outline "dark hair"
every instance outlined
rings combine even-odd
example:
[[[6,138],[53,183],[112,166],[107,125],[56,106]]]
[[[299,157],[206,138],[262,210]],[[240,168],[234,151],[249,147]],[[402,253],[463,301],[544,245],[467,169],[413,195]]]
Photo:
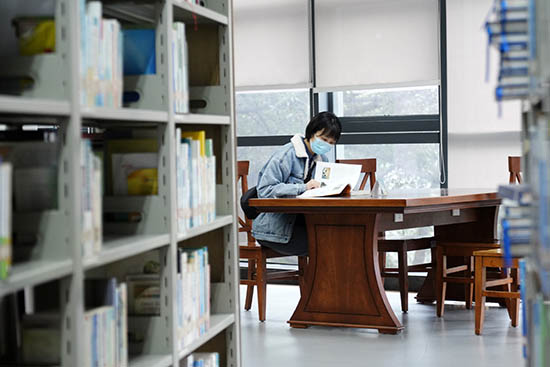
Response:
[[[330,112],[321,112],[313,117],[306,127],[306,139],[310,139],[319,131],[323,131],[323,136],[329,137],[334,139],[338,141],[340,137],[342,128],[341,124],[337,116]]]

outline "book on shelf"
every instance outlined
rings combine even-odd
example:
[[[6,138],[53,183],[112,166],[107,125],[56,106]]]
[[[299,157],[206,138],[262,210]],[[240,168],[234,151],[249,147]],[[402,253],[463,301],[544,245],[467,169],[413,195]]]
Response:
[[[206,139],[205,131],[183,131],[177,127],[176,132],[176,162],[177,172],[176,176],[177,190],[177,206],[178,232],[183,233],[190,228],[206,224],[212,222],[216,216],[216,161],[213,150],[213,139]]]
[[[88,257],[97,254],[101,251],[103,239],[102,234],[102,170],[103,172],[101,159],[92,151],[91,142],[89,139],[83,139],[81,146],[81,159],[80,163],[82,171],[82,188],[81,192],[82,198],[81,214],[82,236],[82,252],[84,257]]]
[[[122,107],[123,77],[123,37],[120,24],[116,19],[102,19],[102,3],[98,1],[90,1],[85,4],[85,14],[81,14],[81,22],[86,24],[81,29],[85,34],[81,39],[81,56],[84,61],[80,65],[86,70],[80,72],[83,77],[83,87],[82,92],[84,105],[90,107],[105,107],[118,108]]]
[[[107,140],[105,144],[105,161],[106,190],[108,195],[131,195],[130,192],[139,193],[149,195],[155,195],[158,191],[158,139],[140,138],[134,139],[121,139]]]
[[[155,29],[125,29],[122,31],[123,35],[123,71],[124,75],[148,75],[156,73],[156,34]]]
[[[172,80],[174,95],[174,111],[177,113],[189,113],[189,89],[188,66],[188,50],[186,36],[185,24],[180,22],[176,22],[173,24],[172,37],[173,63],[173,80]]]
[[[208,258],[208,249],[204,247],[196,249],[178,249],[178,257],[177,300],[177,314],[179,342],[180,348],[183,348],[208,331],[210,324],[210,268]]]
[[[158,153],[126,153],[124,154],[112,154],[112,171],[114,194],[118,196],[135,195],[158,195],[158,171],[157,167],[158,163]]]
[[[84,315],[84,352],[83,365],[92,367],[99,366],[128,367],[127,312],[127,290],[125,282],[118,284],[115,278],[109,279],[86,279],[86,306],[93,306]]]
[[[160,278],[158,274],[131,274],[126,277],[126,281],[128,292],[128,312],[132,315],[146,315],[153,316],[160,315],[160,311],[161,305],[160,301],[161,297],[160,282]]]
[[[220,367],[220,360],[218,352],[211,352],[209,353],[193,353],[182,360],[179,365],[181,367]]]
[[[8,277],[12,262],[12,167],[10,163],[2,162],[0,156],[0,280]]]

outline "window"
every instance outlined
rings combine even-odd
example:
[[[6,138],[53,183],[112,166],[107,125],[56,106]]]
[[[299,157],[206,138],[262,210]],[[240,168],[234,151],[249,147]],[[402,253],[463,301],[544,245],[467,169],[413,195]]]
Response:
[[[438,86],[426,86],[424,87],[415,87],[351,91],[339,92],[343,108],[342,112],[342,116],[391,116],[439,114],[439,90]]]
[[[308,89],[292,90],[241,92],[236,93],[236,112],[238,143],[237,160],[250,160],[248,180],[249,187],[255,186],[257,182],[257,177],[260,170],[270,157],[278,146],[287,143],[294,134],[305,132],[305,128],[310,119],[310,101]],[[289,264],[297,264],[296,257],[270,259],[270,263]],[[241,232],[239,239],[240,243],[246,242],[246,235]]]
[[[440,188],[440,157],[439,86],[434,86],[345,91],[333,93],[335,109],[342,118],[344,126],[344,133],[336,150],[336,159],[377,158],[377,180],[387,190],[425,188]],[[386,237],[390,239],[407,236],[426,237],[433,236],[433,227],[425,227],[412,229],[386,232]],[[412,252],[408,254],[410,264],[418,264],[430,261],[430,250]],[[397,254],[387,253],[387,267],[397,267]]]

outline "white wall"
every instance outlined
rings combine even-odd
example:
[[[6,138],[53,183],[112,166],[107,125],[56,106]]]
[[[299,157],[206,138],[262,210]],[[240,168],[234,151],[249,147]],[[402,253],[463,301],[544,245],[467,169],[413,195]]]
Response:
[[[485,82],[487,38],[483,25],[493,0],[453,0],[447,2],[447,40],[448,78],[448,127],[449,187],[468,187],[493,188],[508,181],[507,156],[521,154],[520,132],[521,128],[521,113],[520,102],[515,101],[503,102],[501,106],[502,112],[499,117],[499,108],[494,96],[498,66],[498,52],[492,48],[490,54],[490,83]]]

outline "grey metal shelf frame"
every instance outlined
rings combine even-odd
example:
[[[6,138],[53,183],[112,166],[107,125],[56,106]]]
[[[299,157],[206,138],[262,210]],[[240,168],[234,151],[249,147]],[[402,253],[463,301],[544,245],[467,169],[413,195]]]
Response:
[[[119,264],[155,253],[159,254],[162,304],[160,317],[150,317],[152,326],[146,337],[150,339],[147,352],[129,359],[130,367],[157,367],[178,366],[181,359],[205,345],[215,345],[227,367],[241,367],[236,196],[236,148],[233,71],[232,0],[209,1],[207,8],[181,0],[104,0],[104,16],[118,19],[125,22],[157,27],[157,75],[125,79],[125,85],[138,85],[145,99],[129,108],[113,109],[81,107],[80,102],[81,86],[80,71],[80,0],[56,0],[56,52],[26,66],[41,78],[37,85],[20,97],[0,96],[0,115],[24,121],[26,117],[56,121],[61,137],[58,176],[58,210],[35,215],[49,217],[43,231],[40,256],[25,263],[15,265],[8,279],[0,282],[0,297],[53,280],[59,280],[62,318],[61,367],[79,366],[84,352],[83,328],[84,312],[84,281],[90,272],[124,271]],[[82,186],[80,166],[81,133],[83,127],[96,125],[103,127],[136,126],[155,127],[158,135],[159,187],[157,197],[121,198],[105,197],[104,208],[120,206],[127,208],[137,205],[147,206],[151,214],[141,229],[134,233],[104,238],[102,251],[94,257],[83,259],[81,247],[81,225],[80,221]],[[218,216],[215,221],[182,234],[177,233],[175,200],[176,196],[175,126],[192,129],[199,128],[214,132],[219,172],[216,194]],[[173,74],[172,55],[172,25],[175,21],[218,26],[220,85],[191,88],[191,94],[215,101],[214,106],[199,113],[176,114],[172,108],[174,97],[171,84]],[[212,253],[211,259],[223,265],[220,277],[211,284],[211,327],[207,333],[182,350],[177,344],[176,307],[177,256],[179,247],[198,238],[207,240],[212,235],[218,235],[219,241],[207,245],[220,248]]]

